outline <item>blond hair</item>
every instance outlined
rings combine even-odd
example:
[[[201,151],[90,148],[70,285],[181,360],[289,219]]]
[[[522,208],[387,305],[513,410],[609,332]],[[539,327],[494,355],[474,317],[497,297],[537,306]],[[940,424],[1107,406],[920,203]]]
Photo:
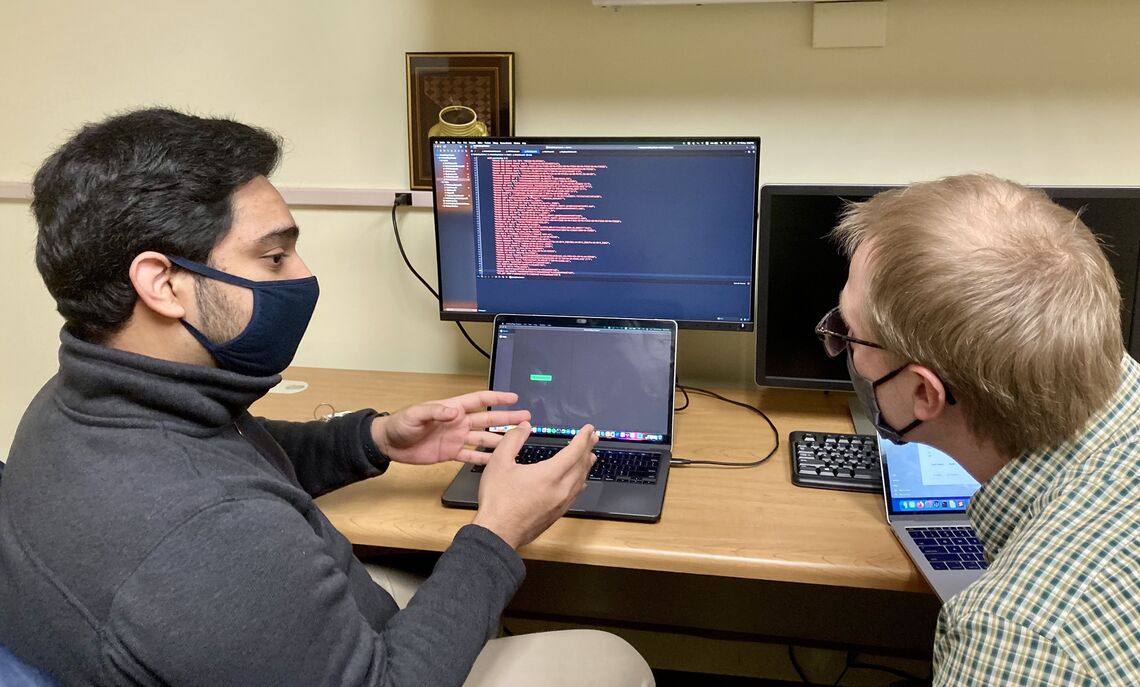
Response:
[[[992,441],[1007,457],[1057,444],[1074,435],[1111,396],[1119,383],[1123,349],[1118,282],[1096,238],[1076,214],[1052,202],[1044,192],[989,175],[962,175],[884,192],[865,202],[849,205],[834,233],[850,258],[861,245],[867,248],[868,284],[863,303],[870,336],[885,348],[940,374],[961,404],[969,427],[977,437]]]

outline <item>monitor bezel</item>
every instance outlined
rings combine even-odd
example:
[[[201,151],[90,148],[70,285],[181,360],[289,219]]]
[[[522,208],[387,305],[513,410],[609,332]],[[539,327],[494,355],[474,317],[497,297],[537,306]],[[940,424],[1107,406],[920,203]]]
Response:
[[[436,177],[435,147],[438,142],[463,144],[480,143],[513,143],[543,145],[566,145],[600,143],[651,143],[674,144],[684,142],[722,142],[728,144],[754,144],[756,148],[754,175],[751,260],[752,269],[751,320],[744,322],[730,322],[665,318],[676,322],[679,329],[740,332],[754,332],[758,319],[755,298],[758,274],[760,195],[760,163],[761,139],[757,136],[701,136],[559,136],[466,137],[460,136],[433,136],[429,140],[432,152],[432,165],[433,219],[436,249],[436,282],[439,287],[439,316],[441,321],[474,322],[493,322],[498,312],[449,311],[444,309],[443,300],[441,247],[438,209],[435,196],[438,181]],[[630,315],[624,319],[652,319],[641,315]]]
[[[759,247],[756,288],[756,352],[755,382],[760,387],[853,391],[853,386],[849,379],[843,382],[827,379],[776,376],[767,374],[766,363],[768,324],[769,291],[766,279],[771,258],[770,246],[771,240],[771,215],[770,208],[773,195],[827,195],[841,196],[845,194],[870,195],[901,186],[886,184],[865,185],[797,184],[764,184],[760,190]],[[759,282],[762,275],[765,279],[765,284]]]

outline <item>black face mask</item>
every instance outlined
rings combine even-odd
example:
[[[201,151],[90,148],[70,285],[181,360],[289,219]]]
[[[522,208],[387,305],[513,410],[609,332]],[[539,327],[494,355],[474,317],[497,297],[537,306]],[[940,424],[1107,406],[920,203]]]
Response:
[[[901,437],[921,424],[922,420],[916,419],[898,431],[884,419],[877,401],[876,388],[896,376],[908,366],[904,365],[873,381],[859,374],[855,368],[850,350],[848,348],[847,357],[847,368],[857,396],[870,413],[872,421],[876,429],[882,437],[896,444],[904,444],[908,442]]]
[[[199,330],[184,320],[182,324],[213,356],[219,368],[251,376],[269,376],[281,373],[292,361],[314,311],[319,294],[319,287],[315,276],[296,279],[259,281],[244,279],[183,258],[166,256],[173,264],[205,277],[250,289],[253,293],[253,311],[248,325],[237,337],[221,343],[213,343]]]

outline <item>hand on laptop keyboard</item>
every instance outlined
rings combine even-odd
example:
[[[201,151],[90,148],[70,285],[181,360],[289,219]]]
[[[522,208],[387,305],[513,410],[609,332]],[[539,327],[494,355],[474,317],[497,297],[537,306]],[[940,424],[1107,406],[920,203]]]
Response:
[[[479,510],[473,522],[492,531],[516,549],[532,541],[563,515],[580,492],[585,488],[587,475],[595,460],[592,450],[598,440],[592,425],[585,425],[566,446],[548,459],[533,465],[518,464],[515,459],[531,431],[530,423],[524,422],[506,434],[487,462],[479,486]]]

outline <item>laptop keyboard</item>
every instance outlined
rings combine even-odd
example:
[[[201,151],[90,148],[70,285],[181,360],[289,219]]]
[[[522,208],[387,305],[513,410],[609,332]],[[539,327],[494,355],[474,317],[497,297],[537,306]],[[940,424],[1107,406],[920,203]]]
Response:
[[[588,475],[587,480],[609,482],[643,484],[657,484],[660,454],[650,452],[606,449],[601,450],[595,449],[594,454],[598,457]],[[516,457],[516,463],[523,464],[537,463],[552,457],[561,447],[552,446],[524,445]],[[484,465],[473,466],[474,472],[482,472]]]
[[[986,569],[987,565],[981,544],[976,538],[972,528],[964,526],[950,526],[948,527],[906,527],[906,531],[935,570],[971,570]]]
[[[792,483],[801,486],[878,493],[882,491],[881,474],[876,437],[871,435],[826,433],[794,431],[790,435],[792,466]]]

